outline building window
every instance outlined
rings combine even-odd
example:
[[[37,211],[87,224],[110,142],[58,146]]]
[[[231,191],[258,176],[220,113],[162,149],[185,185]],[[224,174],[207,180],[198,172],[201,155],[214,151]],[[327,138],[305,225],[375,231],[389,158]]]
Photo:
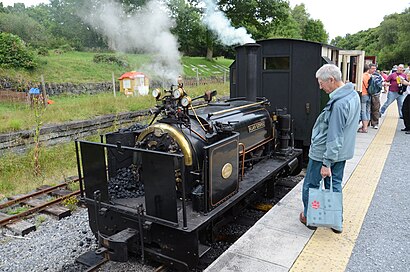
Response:
[[[290,57],[288,56],[282,56],[280,57],[265,57],[263,60],[263,69],[266,70],[289,70],[290,68]]]

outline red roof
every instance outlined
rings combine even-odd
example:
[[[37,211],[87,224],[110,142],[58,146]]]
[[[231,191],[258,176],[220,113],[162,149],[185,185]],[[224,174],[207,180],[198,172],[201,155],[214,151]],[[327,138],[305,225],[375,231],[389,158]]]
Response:
[[[132,72],[127,72],[122,75],[121,76],[121,77],[117,79],[121,80],[125,78],[127,78],[134,79],[138,77],[138,75],[142,75],[145,76],[145,74],[141,72],[131,71]]]

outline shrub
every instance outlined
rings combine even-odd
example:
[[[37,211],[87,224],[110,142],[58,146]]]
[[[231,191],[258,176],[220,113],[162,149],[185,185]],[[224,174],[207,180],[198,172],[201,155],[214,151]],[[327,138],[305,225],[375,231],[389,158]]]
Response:
[[[0,66],[7,68],[11,67],[15,68],[34,69],[37,65],[34,60],[32,52],[26,47],[24,42],[17,36],[9,33],[2,32],[0,35]]]
[[[47,48],[43,47],[40,47],[37,52],[38,52],[38,55],[45,56],[49,56],[49,52]]]
[[[65,45],[62,45],[58,48],[64,53],[69,52],[74,50],[75,49],[68,44],[63,44]]]
[[[116,64],[123,67],[128,67],[128,62],[125,60],[121,58],[114,55],[100,54],[95,54],[93,60],[96,63],[103,63]]]

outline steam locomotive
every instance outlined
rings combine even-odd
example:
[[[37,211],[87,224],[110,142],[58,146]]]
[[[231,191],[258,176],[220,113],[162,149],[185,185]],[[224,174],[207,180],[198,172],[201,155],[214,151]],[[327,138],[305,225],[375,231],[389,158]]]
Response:
[[[130,252],[139,256],[143,259],[150,258],[182,271],[188,270],[195,267],[214,239],[214,230],[229,218],[236,215],[256,193],[264,194],[271,191],[275,178],[298,173],[302,166],[302,151],[293,147],[292,140],[291,116],[285,110],[267,111],[269,101],[264,98],[257,98],[253,101],[237,98],[220,101],[215,101],[216,91],[209,91],[198,97],[190,98],[180,79],[178,84],[165,91],[153,90],[158,105],[151,111],[153,118],[149,125],[106,134],[103,142],[76,141],[77,158],[82,200],[88,209],[90,227],[98,239],[101,247],[97,252],[114,261],[127,261]],[[131,178],[125,188],[114,182],[123,169],[128,169]],[[124,191],[128,188],[137,188],[133,194],[116,195],[119,190]],[[194,100],[203,100],[203,104],[196,104]]]

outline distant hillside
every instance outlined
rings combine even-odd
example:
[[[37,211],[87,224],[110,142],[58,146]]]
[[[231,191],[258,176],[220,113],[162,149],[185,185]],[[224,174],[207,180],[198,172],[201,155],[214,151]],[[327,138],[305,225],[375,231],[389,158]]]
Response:
[[[6,69],[0,68],[0,77],[4,77],[11,78],[15,80],[34,81],[39,81],[42,74],[47,82],[56,82],[60,83],[67,82],[75,83],[94,82],[102,82],[111,81],[113,71],[116,78],[120,77],[124,72],[135,70],[143,72],[143,67],[151,62],[151,55],[131,54],[123,54],[119,55],[113,54],[101,54],[99,55],[115,56],[121,62],[113,63],[101,62],[97,63],[93,61],[96,53],[84,52],[76,52],[74,51],[62,53],[58,51],[50,51],[48,56],[38,56],[39,67],[33,71]],[[204,77],[229,75],[229,67],[233,61],[222,57],[213,59],[215,61],[209,61],[204,58],[198,57],[182,57],[182,61],[184,77]]]

